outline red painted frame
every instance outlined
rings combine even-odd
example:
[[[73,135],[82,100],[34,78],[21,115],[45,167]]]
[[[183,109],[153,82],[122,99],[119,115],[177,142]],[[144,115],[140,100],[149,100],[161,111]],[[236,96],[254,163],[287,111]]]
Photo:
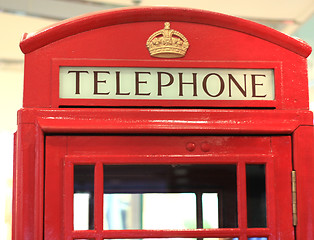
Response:
[[[17,150],[15,169],[16,176],[13,209],[15,239],[42,239],[43,233],[44,202],[45,136],[52,134],[64,135],[71,134],[152,134],[197,135],[201,134],[212,135],[231,135],[238,136],[258,134],[272,136],[273,141],[280,139],[282,135],[292,136],[292,151],[294,155],[294,166],[296,163],[299,170],[300,166],[306,169],[301,173],[304,179],[298,183],[298,188],[303,189],[298,197],[298,209],[306,208],[306,212],[300,215],[300,223],[297,227],[297,237],[305,239],[312,234],[313,221],[308,221],[314,214],[313,199],[310,192],[304,189],[313,189],[313,177],[311,173],[314,169],[313,164],[307,160],[313,156],[313,150],[310,145],[300,144],[302,141],[313,142],[312,120],[312,113],[307,111],[239,110],[193,110],[129,109],[57,109],[53,111],[40,109],[26,109],[19,112],[19,126],[17,134]],[[280,201],[276,207],[277,214],[283,214]],[[285,226],[293,223],[284,221],[276,223]],[[58,141],[60,145],[66,146],[65,141]],[[64,151],[56,145],[55,150]],[[279,235],[284,234],[278,230]],[[53,184],[58,184],[56,179]],[[52,224],[58,224],[54,220]],[[290,154],[288,149],[286,154]],[[291,162],[291,158],[286,160]],[[305,190],[306,194],[301,193]],[[276,184],[285,184],[280,182]]]
[[[224,62],[202,61],[187,61],[173,60],[169,61],[161,60],[148,60],[144,61],[134,60],[111,60],[83,59],[52,59],[52,88],[51,99],[52,107],[58,108],[64,106],[71,107],[80,106],[136,106],[140,107],[151,106],[180,107],[230,107],[228,108],[237,107],[244,108],[244,107],[267,108],[276,108],[278,103],[282,102],[283,97],[281,91],[282,82],[283,80],[281,75],[282,67],[280,62],[263,62],[259,61],[255,62],[240,62],[234,61]],[[109,99],[63,99],[59,98],[59,68],[62,66],[76,66],[87,67],[91,66],[96,67],[133,67],[176,68],[216,68],[239,69],[273,69],[274,73],[274,78],[275,100],[252,100],[248,101],[242,100],[148,100],[137,100],[131,99],[127,100]]]
[[[64,233],[66,240],[71,240],[75,238],[92,238],[98,240],[107,239],[134,238],[195,237],[201,238],[212,237],[237,237],[241,240],[251,237],[266,237],[270,240],[277,239],[279,233],[286,239],[294,239],[293,227],[287,223],[292,221],[290,202],[281,200],[291,198],[289,180],[292,167],[291,161],[286,161],[292,157],[285,149],[290,148],[290,137],[250,137],[238,136],[232,138],[237,139],[245,138],[244,141],[231,140],[229,136],[225,146],[220,145],[212,146],[214,152],[201,155],[201,151],[192,154],[183,148],[182,156],[178,155],[178,147],[170,143],[169,137],[155,136],[147,136],[152,142],[154,138],[165,138],[163,141],[165,145],[174,146],[174,155],[147,155],[148,150],[146,149],[144,155],[135,155],[135,150],[130,151],[130,155],[121,155],[121,146],[116,146],[117,155],[111,155],[116,149],[110,149],[109,155],[104,155],[103,151],[96,153],[104,146],[100,136],[94,137],[48,136],[47,141],[46,176],[46,206],[52,206],[45,209],[46,217],[46,225],[64,218],[64,222],[52,224],[56,228],[52,236],[52,226],[46,230],[52,239],[61,239]],[[233,229],[175,230],[102,230],[102,205],[103,177],[102,164],[205,164],[237,164],[239,227]],[[73,164],[95,164],[95,230],[79,231],[73,231]],[[246,228],[246,188],[245,163],[254,164],[266,164],[267,223],[268,228]],[[214,136],[186,137],[184,141],[195,141],[199,143],[211,138],[226,138]],[[248,145],[252,146],[258,142],[257,138],[264,139],[260,142],[263,147],[254,153],[257,148],[244,150]],[[136,141],[141,137],[128,136],[127,139],[132,138]],[[289,211],[278,211],[279,206]],[[141,145],[132,142],[132,146]],[[172,150],[166,148],[165,152]],[[52,197],[57,195],[60,199]],[[245,140],[250,142],[245,145]],[[89,155],[90,150],[94,155]],[[53,169],[55,164],[58,169]],[[281,182],[280,187],[276,183]],[[124,145],[123,149],[129,147]],[[113,138],[108,136],[103,138]],[[84,145],[88,141],[88,146]],[[52,145],[54,149],[49,149]],[[123,154],[127,151],[123,150]],[[55,204],[56,200],[59,204]]]

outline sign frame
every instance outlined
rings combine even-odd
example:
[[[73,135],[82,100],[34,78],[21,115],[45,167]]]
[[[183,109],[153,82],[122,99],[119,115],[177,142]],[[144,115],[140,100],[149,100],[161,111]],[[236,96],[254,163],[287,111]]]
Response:
[[[52,107],[79,107],[83,106],[110,107],[157,107],[178,108],[183,107],[218,108],[256,108],[273,109],[277,108],[278,102],[281,102],[281,91],[280,93],[282,78],[282,67],[280,62],[264,61],[249,61],[229,61],[225,62],[201,61],[193,61],[167,60],[134,60],[92,59],[52,59],[52,73],[51,82],[52,88],[51,99]],[[274,78],[275,100],[171,100],[167,99],[163,100],[149,99],[146,100],[138,99],[68,99],[59,97],[59,68],[64,66],[75,67],[122,67],[137,67],[141,68],[145,67],[156,68],[213,68],[246,69],[273,69],[274,73]]]

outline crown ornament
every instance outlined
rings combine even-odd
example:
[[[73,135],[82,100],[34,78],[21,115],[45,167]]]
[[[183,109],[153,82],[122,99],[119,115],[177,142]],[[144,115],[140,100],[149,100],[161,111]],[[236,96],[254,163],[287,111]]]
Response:
[[[166,21],[164,29],[162,29],[153,33],[148,39],[146,45],[150,54],[152,57],[163,58],[177,58],[184,57],[189,46],[188,40],[186,39],[184,35],[175,30],[171,29],[170,28],[170,23]]]

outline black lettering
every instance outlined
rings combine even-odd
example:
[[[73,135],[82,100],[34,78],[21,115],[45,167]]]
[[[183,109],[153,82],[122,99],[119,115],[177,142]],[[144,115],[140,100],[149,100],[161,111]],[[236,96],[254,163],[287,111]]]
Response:
[[[121,93],[120,90],[120,73],[118,70],[116,73],[116,95],[130,95],[130,92],[126,93]]]
[[[247,95],[246,90],[247,92],[246,78],[246,74],[244,74],[244,89],[242,88],[238,82],[233,76],[232,74],[228,74],[229,78],[229,97],[232,97],[231,88],[231,83],[232,81],[235,85],[240,91],[245,98]]]
[[[266,77],[266,75],[254,74],[250,75],[252,76],[252,97],[266,97],[267,95],[268,94],[262,95],[257,95],[256,90],[256,86],[263,86],[263,83],[256,83],[256,77]]]
[[[140,84],[147,84],[147,81],[140,81],[140,74],[146,74],[151,75],[151,73],[149,72],[135,72],[135,95],[149,95],[152,93],[140,93]]]
[[[75,94],[80,94],[80,75],[81,73],[85,73],[89,74],[89,72],[87,71],[68,71],[68,75],[70,73],[76,73],[76,89]]]
[[[219,74],[215,73],[212,73],[208,74],[204,77],[202,85],[203,85],[203,89],[206,94],[211,97],[216,97],[220,96],[223,92],[225,88],[224,80],[223,79]],[[207,88],[207,81],[210,76],[217,76],[220,82],[220,88],[219,92],[215,95],[214,95],[210,93],[209,92]]]
[[[104,92],[102,93],[98,92],[98,83],[103,82],[101,83],[106,83],[106,80],[98,80],[99,73],[103,73],[110,74],[110,72],[108,71],[94,71],[94,95],[107,95],[111,92]]]
[[[157,72],[158,78],[158,91],[157,95],[160,96],[162,96],[162,87],[167,87],[173,84],[174,80],[174,79],[173,75],[167,72]],[[162,79],[161,75],[163,75],[161,74],[168,75],[169,79],[168,83],[164,84],[162,84]]]
[[[192,73],[193,77],[193,82],[183,82],[183,73],[178,73],[179,75],[179,96],[183,96],[183,84],[192,84],[193,88],[193,96],[197,96],[197,73]]]

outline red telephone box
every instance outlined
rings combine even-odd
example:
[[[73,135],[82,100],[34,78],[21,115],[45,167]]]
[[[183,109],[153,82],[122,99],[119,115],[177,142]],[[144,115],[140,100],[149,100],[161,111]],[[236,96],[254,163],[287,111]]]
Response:
[[[242,19],[206,11],[175,8],[135,8],[94,13],[65,21],[33,34],[25,34],[20,45],[25,57],[24,108],[19,111],[14,170],[13,239],[76,240],[171,238],[258,240],[271,240],[314,239],[314,202],[313,117],[308,108],[308,93],[306,57],[312,52],[309,45],[261,25]]]

